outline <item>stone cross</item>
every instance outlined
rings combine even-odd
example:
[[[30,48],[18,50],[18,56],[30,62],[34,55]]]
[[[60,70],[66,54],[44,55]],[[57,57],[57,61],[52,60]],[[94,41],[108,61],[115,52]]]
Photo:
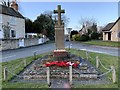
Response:
[[[65,13],[65,10],[61,10],[61,5],[58,5],[58,6],[57,10],[54,10],[54,13],[58,13],[58,24],[60,27],[61,23],[61,13]]]
[[[65,49],[64,40],[65,39],[64,32],[64,24],[61,23],[61,13],[65,13],[65,10],[61,10],[61,5],[58,5],[58,9],[53,11],[55,12],[53,13],[58,13],[58,23],[54,25],[56,26],[54,27],[55,29],[55,40],[56,48],[57,50],[61,50]]]

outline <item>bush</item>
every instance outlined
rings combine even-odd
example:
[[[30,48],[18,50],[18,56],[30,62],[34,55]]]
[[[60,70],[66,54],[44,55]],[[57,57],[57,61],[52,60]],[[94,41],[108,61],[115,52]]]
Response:
[[[74,35],[72,37],[73,42],[74,41],[80,41],[80,35],[78,34]]]
[[[76,35],[75,37],[75,41],[80,41],[80,35]]]
[[[86,41],[90,40],[90,37],[87,35],[83,35],[81,36],[80,37],[80,41]]]
[[[100,35],[98,34],[100,33],[95,32],[91,34],[91,39],[98,40]]]

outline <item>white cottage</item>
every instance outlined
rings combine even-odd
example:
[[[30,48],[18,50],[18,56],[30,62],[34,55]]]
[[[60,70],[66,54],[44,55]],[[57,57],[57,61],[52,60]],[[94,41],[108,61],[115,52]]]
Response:
[[[23,16],[18,12],[18,4],[14,1],[13,1],[10,7],[4,6],[5,5],[0,5],[0,39],[14,39],[25,38],[25,20]]]

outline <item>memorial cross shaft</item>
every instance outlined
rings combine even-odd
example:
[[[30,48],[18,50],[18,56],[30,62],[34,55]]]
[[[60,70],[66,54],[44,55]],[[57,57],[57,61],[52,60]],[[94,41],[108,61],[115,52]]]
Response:
[[[57,10],[54,10],[55,15],[57,12],[58,14],[58,25],[61,26],[61,13],[66,13],[64,12],[66,11],[61,9],[61,5],[58,5]]]

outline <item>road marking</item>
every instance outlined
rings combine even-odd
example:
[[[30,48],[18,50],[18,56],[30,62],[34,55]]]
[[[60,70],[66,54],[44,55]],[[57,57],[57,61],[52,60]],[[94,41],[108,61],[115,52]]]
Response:
[[[1,59],[3,59],[12,58],[10,57],[15,57],[17,55],[10,55],[12,56],[8,56]]]
[[[106,52],[105,52],[93,50],[81,49],[80,50],[92,52],[103,53],[108,53]]]
[[[43,51],[49,49],[49,47],[46,47],[48,48],[37,50],[36,50],[32,52],[36,52]]]

